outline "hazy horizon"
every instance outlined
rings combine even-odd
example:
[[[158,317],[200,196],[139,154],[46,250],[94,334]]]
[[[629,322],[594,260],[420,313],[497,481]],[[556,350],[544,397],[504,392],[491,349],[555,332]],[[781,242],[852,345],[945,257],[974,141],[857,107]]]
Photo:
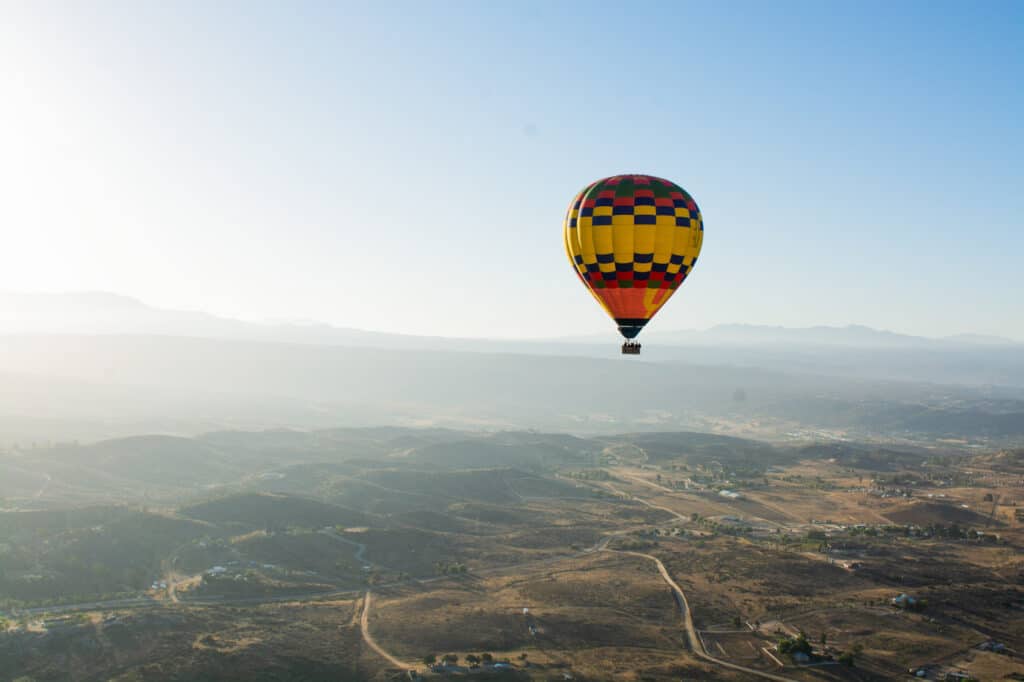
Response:
[[[458,336],[407,333],[384,329],[364,328],[342,323],[333,323],[318,319],[250,318],[219,315],[207,310],[162,308],[150,304],[146,301],[127,294],[109,291],[26,291],[0,290],[0,296],[16,297],[24,299],[45,298],[54,301],[63,299],[69,302],[90,302],[123,304],[153,313],[182,314],[240,323],[267,326],[328,327],[333,329],[405,336],[425,336],[476,341],[556,341],[561,340],[615,338],[605,329],[585,330],[559,335],[515,336],[474,335]],[[668,335],[692,333],[697,334],[732,328],[789,332],[836,331],[861,331],[933,341],[977,340],[982,343],[1003,342],[1014,344],[1024,343],[1022,339],[968,332],[938,336],[912,334],[900,329],[890,329],[852,323],[842,324],[809,324],[805,326],[789,326],[777,324],[756,324],[739,321],[726,321],[703,327],[662,328],[647,333],[646,337],[656,341]],[[39,322],[54,322],[43,317],[34,320],[20,319],[7,310],[7,317],[0,310],[0,334],[9,333],[41,331],[59,333],[65,331],[76,332],[75,324],[81,322],[80,315],[64,321],[60,328],[44,325],[40,328]],[[102,334],[103,320],[94,320],[96,326]],[[45,311],[50,316],[61,311]],[[158,329],[151,332],[158,335],[163,333]]]

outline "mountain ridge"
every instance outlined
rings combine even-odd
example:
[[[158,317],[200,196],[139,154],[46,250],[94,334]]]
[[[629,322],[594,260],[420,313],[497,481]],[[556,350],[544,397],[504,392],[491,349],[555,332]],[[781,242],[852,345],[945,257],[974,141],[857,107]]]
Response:
[[[515,348],[528,351],[531,346],[607,343],[613,334],[567,336],[550,338],[522,339],[447,337],[386,332],[339,326],[321,322],[257,322],[224,317],[200,311],[166,309],[152,306],[137,298],[106,292],[93,291],[61,293],[0,292],[0,334],[137,334],[256,340],[321,345],[368,345],[404,348],[456,348],[462,350],[498,350]],[[792,327],[733,323],[717,325],[705,330],[679,330],[649,331],[643,336],[646,342],[682,346],[699,345],[761,346],[766,345],[859,347],[870,348],[1024,346],[1021,342],[1008,338],[968,333],[939,337],[916,336],[861,325]]]

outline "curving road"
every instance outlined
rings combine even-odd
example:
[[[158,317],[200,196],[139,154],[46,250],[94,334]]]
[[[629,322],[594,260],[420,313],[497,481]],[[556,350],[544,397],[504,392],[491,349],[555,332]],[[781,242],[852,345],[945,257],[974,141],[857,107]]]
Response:
[[[607,545],[614,537],[629,533],[628,528],[607,534],[589,547],[567,556],[563,555],[525,562],[521,564],[483,569],[474,573],[487,574],[522,570],[528,566],[539,566],[602,551],[640,557],[654,562],[663,579],[671,588],[682,616],[689,646],[697,657],[709,663],[750,675],[779,682],[797,682],[790,678],[728,662],[708,654],[697,632],[685,594],[669,573],[661,560],[652,555],[634,551],[609,549]],[[400,660],[378,644],[369,630],[369,615],[372,602],[372,592],[367,590],[364,597],[360,622],[361,635],[368,647],[395,668],[406,670],[416,669],[417,664]],[[352,590],[248,598],[198,600],[187,600],[191,604],[270,603],[270,602],[316,600],[354,594]],[[23,613],[65,611],[124,606],[160,605],[156,600],[139,598],[34,609],[26,609]],[[608,489],[651,508],[666,512],[685,524],[689,519],[673,509],[653,503],[615,488],[609,484],[597,485],[586,483],[592,487]],[[329,531],[325,533],[334,539],[356,547],[355,560],[374,565],[364,558],[365,545]],[[445,575],[421,580],[413,579],[395,582],[391,585],[420,584],[446,579]],[[169,575],[169,596],[173,602],[178,602],[176,591],[179,575]],[[648,481],[636,480],[655,488],[663,488]]]
[[[372,601],[372,593],[368,590],[365,595],[360,623],[362,637],[365,642],[372,650],[383,658],[394,667],[405,670],[415,669],[417,665],[406,662],[400,660],[381,647],[373,638],[369,630],[369,614]]]
[[[700,658],[706,661],[723,667],[779,682],[798,682],[793,679],[731,663],[712,656],[706,652],[694,626],[691,611],[683,591],[670,575],[661,560],[654,556],[640,552],[602,548],[604,551],[635,556],[648,559],[655,563],[662,577],[672,590],[675,596],[684,620],[684,625],[691,650]]]

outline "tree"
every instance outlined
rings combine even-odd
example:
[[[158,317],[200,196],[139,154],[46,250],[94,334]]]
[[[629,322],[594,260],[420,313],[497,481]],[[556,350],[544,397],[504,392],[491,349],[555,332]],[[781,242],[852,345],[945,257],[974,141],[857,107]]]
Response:
[[[435,654],[431,653],[424,656],[423,661],[424,664],[430,666],[436,664],[437,658]]]
[[[792,655],[798,653],[803,653],[810,656],[812,648],[807,638],[805,633],[801,632],[798,636],[792,639],[788,638],[781,639],[778,645],[778,649],[780,653]]]
[[[854,657],[853,653],[849,652],[843,652],[838,658],[838,662],[848,667],[854,667]]]
[[[824,648],[827,644],[827,637],[826,633],[823,632],[821,635],[820,640],[821,647]]]
[[[742,622],[739,616],[735,616],[733,620],[733,624],[736,629],[738,629],[742,627]]]
[[[458,660],[459,660],[459,656],[455,654],[449,653],[450,654],[445,654],[443,658],[444,662],[453,665],[457,664]]]
[[[481,660],[485,663],[491,663],[493,660],[493,655],[490,653],[485,652],[481,656]]]
[[[466,662],[471,664],[476,664],[480,662],[480,658],[474,654],[468,654],[465,658]]]

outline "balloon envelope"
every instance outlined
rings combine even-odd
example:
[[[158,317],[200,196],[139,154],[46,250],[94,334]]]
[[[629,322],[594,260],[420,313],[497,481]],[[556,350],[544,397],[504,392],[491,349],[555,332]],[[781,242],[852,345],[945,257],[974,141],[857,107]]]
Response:
[[[578,193],[569,206],[563,227],[566,252],[577,274],[598,302],[616,322],[622,335],[628,339],[633,339],[672,295],[693,269],[701,249],[704,229],[701,214],[693,198],[679,186],[667,180],[647,175],[617,175],[594,182]]]

